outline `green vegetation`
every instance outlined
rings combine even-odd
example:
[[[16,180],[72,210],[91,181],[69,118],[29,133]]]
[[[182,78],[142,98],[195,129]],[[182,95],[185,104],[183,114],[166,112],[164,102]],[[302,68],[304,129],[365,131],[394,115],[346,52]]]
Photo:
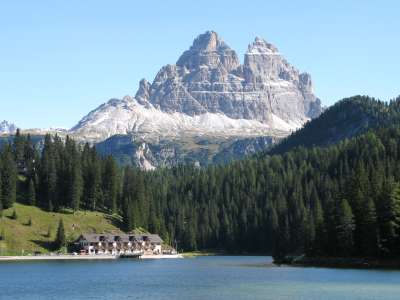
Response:
[[[67,243],[65,233],[64,224],[62,219],[60,219],[57,230],[56,237],[54,242],[54,246],[56,249],[60,249],[64,247],[66,247]]]
[[[199,251],[190,251],[182,253],[183,256],[187,258],[191,258],[201,256],[213,256],[222,254],[217,252]]]
[[[281,154],[300,146],[308,148],[319,146],[328,146],[364,133],[371,129],[388,127],[396,125],[400,125],[400,97],[388,103],[364,96],[357,96],[349,98],[343,99],[327,109],[320,117],[309,122],[301,129],[295,132],[270,150],[268,154]]]
[[[20,229],[33,234],[26,240],[54,241],[58,223],[63,219],[67,242],[71,240],[69,235],[78,231],[105,231],[99,223],[88,228],[77,220],[82,229],[71,231],[71,218],[82,214],[82,210],[92,211],[86,214],[100,215],[104,223],[108,213],[121,216],[120,222],[114,222],[118,227],[127,231],[140,228],[160,234],[168,244],[179,244],[179,250],[192,251],[207,249],[215,249],[233,253],[272,253],[279,259],[290,254],[305,254],[311,257],[397,257],[400,253],[400,99],[387,104],[364,97],[356,97],[339,103],[285,141],[272,152],[232,163],[201,168],[182,166],[145,173],[133,167],[119,168],[111,157],[102,157],[88,144],[81,147],[68,138],[64,141],[57,137],[46,136],[43,149],[40,153],[33,147],[29,137],[16,135],[13,144],[5,146],[1,152],[1,200],[7,216],[11,216],[15,200],[36,205],[47,211],[17,204],[18,219],[3,218],[6,241],[11,249],[26,249],[25,245],[13,245],[19,242],[19,233],[7,234],[14,224],[20,224]],[[54,219],[44,223],[32,214],[25,214],[23,209],[36,210]],[[28,218],[32,217],[32,226],[24,226]],[[335,121],[345,122],[345,127]],[[67,210],[70,215],[60,214]],[[109,222],[108,226],[118,228]],[[40,226],[40,231],[32,231]]]
[[[120,221],[112,216],[100,212],[78,211],[74,213],[72,210],[66,210],[58,213],[45,211],[39,208],[16,203],[14,204],[19,216],[16,221],[11,218],[14,208],[5,209],[3,218],[0,219],[0,235],[5,237],[0,242],[0,255],[17,255],[32,253],[36,251],[46,253],[54,249],[53,243],[55,239],[58,226],[61,218],[64,224],[66,241],[70,242],[76,239],[82,232],[111,232],[120,231],[116,224]],[[26,226],[26,223],[32,220],[32,226]],[[50,228],[50,235],[47,234]]]

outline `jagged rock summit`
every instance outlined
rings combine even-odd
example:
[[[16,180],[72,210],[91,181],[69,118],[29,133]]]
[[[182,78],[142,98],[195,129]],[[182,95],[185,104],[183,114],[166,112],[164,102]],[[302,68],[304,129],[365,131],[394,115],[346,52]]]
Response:
[[[205,135],[250,136],[264,135],[269,136],[285,136],[308,120],[317,117],[321,112],[321,101],[314,95],[310,74],[301,73],[287,62],[275,46],[258,37],[249,45],[242,65],[236,53],[214,31],[208,31],[195,39],[191,47],[181,55],[175,64],[163,66],[151,83],[144,79],[140,81],[139,88],[135,97],[126,96],[121,100],[113,99],[91,112],[71,129],[72,133],[87,139],[102,140],[115,134],[135,134],[142,137],[157,136]]]
[[[16,125],[5,120],[4,119],[1,123],[0,121],[0,134],[14,134],[16,132],[17,128],[17,126]]]

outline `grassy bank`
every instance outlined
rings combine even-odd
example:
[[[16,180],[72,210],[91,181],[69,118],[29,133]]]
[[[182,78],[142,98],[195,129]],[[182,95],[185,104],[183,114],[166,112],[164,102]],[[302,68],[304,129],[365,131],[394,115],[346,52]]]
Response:
[[[3,211],[3,216],[0,220],[0,235],[5,235],[0,242],[0,255],[18,255],[31,253],[38,251],[45,253],[49,252],[55,237],[59,221],[62,217],[64,223],[67,240],[72,241],[78,237],[83,232],[112,232],[119,231],[118,227],[120,220],[116,217],[98,212],[89,212],[79,211],[74,213],[69,210],[64,211],[60,213],[46,212],[36,207],[19,204],[18,203],[12,208]],[[12,218],[15,209],[17,216],[16,220]]]
[[[181,254],[186,258],[202,256],[213,256],[222,254],[217,252],[201,251],[193,251],[189,252],[185,252]]]

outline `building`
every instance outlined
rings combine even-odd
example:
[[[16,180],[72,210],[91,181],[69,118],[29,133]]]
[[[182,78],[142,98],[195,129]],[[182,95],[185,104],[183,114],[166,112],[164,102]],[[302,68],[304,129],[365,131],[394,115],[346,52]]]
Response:
[[[149,255],[154,254],[162,254],[162,246],[163,240],[156,234],[145,234],[141,235],[133,234],[104,234],[84,233],[77,239],[75,243],[80,249],[81,253],[90,254],[111,254],[115,255],[126,254],[145,254]]]

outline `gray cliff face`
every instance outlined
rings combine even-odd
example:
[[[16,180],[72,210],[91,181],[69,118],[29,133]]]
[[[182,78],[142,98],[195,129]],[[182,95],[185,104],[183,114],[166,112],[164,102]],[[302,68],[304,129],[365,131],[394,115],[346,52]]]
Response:
[[[185,140],[162,140],[154,142],[139,140],[134,135],[115,135],[97,144],[95,149],[104,155],[111,155],[122,165],[133,165],[146,170],[150,170],[161,167],[172,167],[183,163],[196,166],[204,167],[211,164],[224,164],[268,149],[279,140],[279,138],[267,137],[261,137],[241,139],[204,139],[204,137],[195,137]]]
[[[281,55],[276,47],[257,37],[249,46],[242,66],[236,54],[215,32],[209,31],[196,38],[190,49],[184,52],[175,65],[164,66],[158,73],[151,86],[146,82],[141,81],[139,90],[136,97],[141,101],[148,101],[156,107],[166,112],[182,112],[192,116],[208,112],[213,113],[221,113],[235,119],[251,119],[260,121],[268,124],[273,122],[273,114],[287,122],[303,123],[309,118],[316,118],[321,112],[321,105],[319,100],[313,93],[311,77],[306,73],[301,73],[287,62]]]
[[[191,47],[181,55],[175,64],[166,65],[160,69],[152,82],[142,79],[134,97],[126,96],[122,100],[114,99],[92,111],[70,130],[71,134],[96,143],[100,152],[113,155],[121,164],[133,164],[148,170],[158,167],[171,166],[183,163],[205,166],[212,163],[225,163],[266,149],[301,126],[310,119],[318,117],[322,111],[320,100],[314,95],[312,80],[309,74],[300,72],[286,61],[275,46],[258,37],[248,47],[242,64],[235,52],[214,31],[208,31],[195,39]]]
[[[136,99],[140,104],[144,105],[148,103],[150,88],[150,84],[146,79],[142,79],[139,84],[139,88],[135,96]]]
[[[0,121],[0,134],[14,134],[16,132],[17,128],[17,126],[16,125],[5,120],[4,119],[1,123]]]

